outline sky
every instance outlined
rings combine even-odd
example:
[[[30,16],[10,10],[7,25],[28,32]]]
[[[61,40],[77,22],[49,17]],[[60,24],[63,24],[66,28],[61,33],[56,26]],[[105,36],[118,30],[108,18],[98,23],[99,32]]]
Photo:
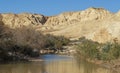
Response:
[[[84,10],[91,7],[102,8],[104,8],[112,12],[116,12],[120,10],[120,0],[0,0],[0,13],[21,13],[25,12],[32,13],[42,14],[47,16],[56,15],[64,12],[75,11],[79,11]]]

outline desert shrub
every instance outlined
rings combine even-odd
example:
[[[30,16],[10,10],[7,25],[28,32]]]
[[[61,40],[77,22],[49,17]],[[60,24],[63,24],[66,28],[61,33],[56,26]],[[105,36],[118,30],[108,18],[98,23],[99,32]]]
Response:
[[[0,34],[0,59],[4,59],[4,60],[13,56],[17,58],[21,56],[22,56],[23,59],[25,57],[23,56],[32,57],[39,56],[40,52],[39,54],[39,50],[47,48],[54,49],[61,49],[63,45],[67,45],[69,42],[70,41],[66,38],[62,36],[58,36],[48,35],[50,34],[46,35],[44,35],[40,32],[42,31],[37,30],[36,27],[32,26],[22,26],[17,28],[17,27],[13,29],[11,29],[7,27],[4,26],[6,25],[1,25],[0,28],[1,28],[0,31],[1,29]]]
[[[30,26],[25,27],[25,26],[21,27],[16,29],[18,30],[13,31],[13,38],[11,39],[15,40],[15,41],[17,45],[28,46],[32,48],[35,48],[40,49],[44,47],[45,43],[44,35],[42,35],[40,31],[37,31],[34,27]]]
[[[78,45],[77,49],[81,55],[87,58],[96,59],[94,58],[99,58],[99,43],[91,41],[92,40],[89,40],[85,39],[87,40],[83,39],[85,41],[80,42],[82,43]],[[81,40],[82,40],[82,39],[81,38]]]
[[[21,54],[22,54],[28,57],[35,57],[39,56],[39,51],[37,50],[35,50],[28,46],[21,46],[19,47],[23,50],[19,50]]]
[[[120,56],[120,44],[116,43],[106,43],[105,45],[104,43],[101,54],[101,59],[104,60],[109,60],[109,61],[114,59],[118,59]]]
[[[66,38],[62,36],[55,36],[48,34],[46,36],[46,48],[48,48],[53,49],[51,48],[56,49],[61,49],[63,45],[67,45],[69,43],[69,39]]]
[[[84,38],[80,38],[81,44],[77,45],[77,53],[83,56],[84,57],[93,59],[97,59],[102,60],[109,61],[120,58],[120,44],[118,43],[114,43],[116,42],[112,43],[108,42],[109,43],[102,44],[89,40],[88,40]]]

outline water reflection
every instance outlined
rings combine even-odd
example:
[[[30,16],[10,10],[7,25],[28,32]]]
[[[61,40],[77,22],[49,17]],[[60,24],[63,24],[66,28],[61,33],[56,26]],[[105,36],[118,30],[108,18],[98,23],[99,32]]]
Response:
[[[101,67],[87,62],[79,59],[74,59],[70,57],[60,56],[56,56],[52,55],[51,57],[50,55],[48,59],[47,57],[49,56],[44,56],[45,61],[39,62],[22,63],[6,64],[1,64],[0,67],[0,73],[114,73],[116,72],[112,72],[112,71]]]
[[[77,58],[76,61],[76,63],[80,71],[78,72],[81,73],[117,73],[112,70],[104,68],[98,65],[92,64],[94,63],[89,63],[84,60],[81,60]]]
[[[44,73],[45,71],[45,67],[43,66],[45,66],[43,62],[36,62],[32,63],[26,63],[12,64],[4,64],[0,65],[0,73]]]

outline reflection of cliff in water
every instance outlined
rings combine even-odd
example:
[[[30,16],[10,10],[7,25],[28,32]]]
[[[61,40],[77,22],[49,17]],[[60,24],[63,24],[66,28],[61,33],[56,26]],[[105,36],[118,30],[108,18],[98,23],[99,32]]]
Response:
[[[112,70],[105,68],[104,68],[101,66],[91,63],[88,62],[84,60],[81,60],[80,57],[76,57],[75,60],[76,58],[76,63],[80,71],[82,71],[82,73],[118,73],[116,72],[115,72]]]
[[[0,73],[44,73],[45,71],[45,67],[44,62],[33,62],[29,63],[24,63],[10,64],[4,64],[0,65]]]
[[[109,69],[104,68],[94,64],[86,62],[87,61],[82,60],[79,58],[75,58],[66,56],[50,55],[46,55],[44,56],[43,57],[44,61],[34,62],[21,63],[7,64],[0,64],[0,73],[115,73],[117,72],[113,72]]]

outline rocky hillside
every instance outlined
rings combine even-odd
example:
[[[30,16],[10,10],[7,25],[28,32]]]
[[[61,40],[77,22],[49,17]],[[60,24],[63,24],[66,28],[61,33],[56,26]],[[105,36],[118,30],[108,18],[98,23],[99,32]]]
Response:
[[[15,29],[13,28],[24,26],[29,26],[33,27],[33,26],[37,27],[36,30],[41,31],[46,34],[61,35],[62,35],[71,39],[77,39],[81,37],[87,37],[85,38],[89,39],[103,43],[109,41],[113,41],[114,39],[119,41],[120,39],[120,12],[114,13],[112,13],[102,8],[89,8],[83,11],[73,12],[68,12],[62,13],[58,15],[54,16],[46,16],[38,14],[23,13],[19,14],[10,14],[12,13],[4,14],[0,14],[0,19],[4,24],[5,25],[10,26],[8,27]]]
[[[48,18],[42,15],[36,14],[25,13],[17,14],[7,13],[9,14],[1,14],[2,20],[5,25],[7,25],[12,28],[23,26],[36,25],[43,25],[46,21],[47,19]]]

